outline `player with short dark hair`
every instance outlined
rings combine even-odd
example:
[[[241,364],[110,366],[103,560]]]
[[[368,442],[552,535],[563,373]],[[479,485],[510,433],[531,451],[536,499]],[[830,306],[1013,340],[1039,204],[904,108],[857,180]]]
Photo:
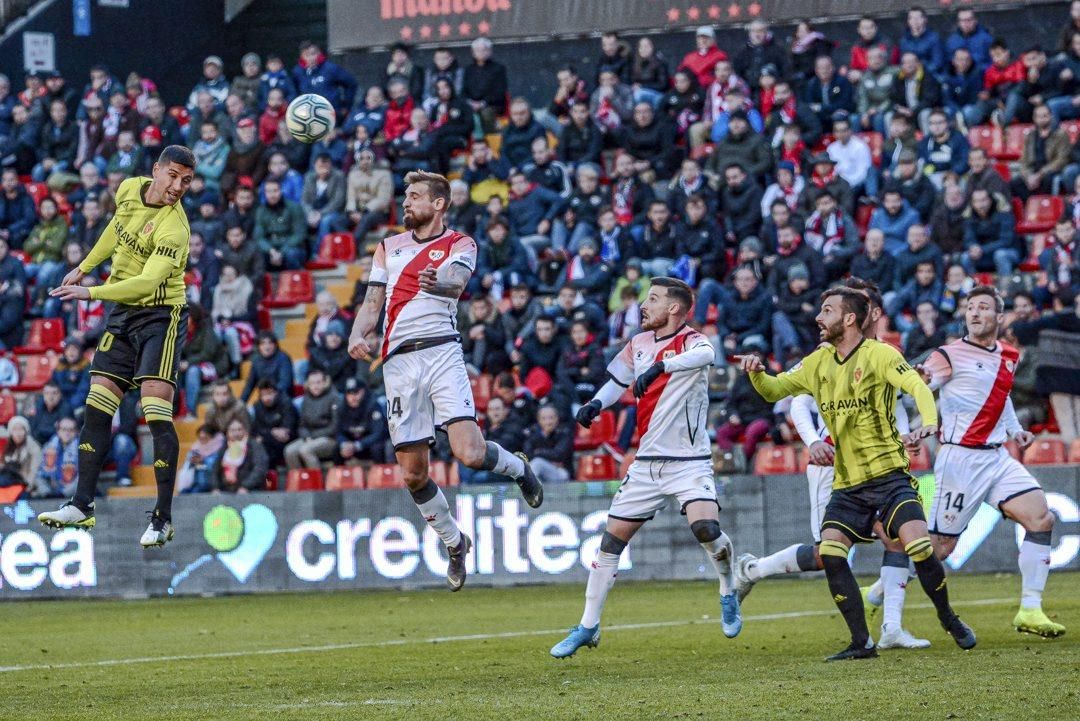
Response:
[[[94,500],[99,474],[111,447],[111,423],[125,392],[139,386],[144,416],[153,439],[157,499],[149,524],[139,543],[145,547],[161,546],[173,538],[171,507],[176,475],[179,445],[173,421],[173,400],[188,321],[184,275],[191,231],[181,201],[194,176],[195,156],[187,147],[172,145],[162,150],[149,178],[137,177],[123,181],[116,194],[116,212],[111,222],[82,263],[70,272],[50,295],[65,301],[113,301],[90,371],[92,378],[79,445],[79,480],[74,496],[57,511],[42,513],[38,519],[48,527],[95,527]],[[87,288],[79,282],[106,259],[111,259],[111,275],[104,285]]]
[[[666,277],[653,277],[647,298],[641,306],[641,332],[634,336],[608,367],[609,380],[577,414],[577,421],[587,429],[605,407],[614,404],[630,386],[638,399],[637,430],[640,437],[638,453],[613,500],[596,558],[590,567],[585,607],[580,623],[549,652],[558,659],[572,656],[581,646],[596,647],[600,641],[600,614],[617,572],[620,555],[641,526],[674,496],[719,577],[722,630],[729,639],[737,636],[743,626],[731,568],[734,552],[730,538],[721,530],[707,427],[708,405],[708,369],[714,359],[714,351],[708,339],[685,324],[693,303],[693,292],[684,281]]]
[[[937,432],[937,413],[932,394],[919,375],[893,347],[864,337],[862,328],[870,309],[866,293],[840,286],[824,292],[817,320],[825,344],[785,374],[769,376],[758,356],[740,356],[740,366],[764,399],[774,402],[788,396],[806,392],[814,396],[835,445],[833,491],[822,520],[819,552],[833,598],[851,631],[851,644],[827,660],[874,658],[878,653],[867,628],[862,595],[847,560],[852,544],[870,542],[877,521],[889,538],[901,541],[907,554],[914,562],[920,582],[936,608],[939,620],[962,649],[975,646],[975,633],[962,622],[950,606],[943,566],[934,554],[917,488],[918,482],[910,473],[905,446]],[[894,413],[897,388],[913,396],[925,425],[902,438],[896,429]]]

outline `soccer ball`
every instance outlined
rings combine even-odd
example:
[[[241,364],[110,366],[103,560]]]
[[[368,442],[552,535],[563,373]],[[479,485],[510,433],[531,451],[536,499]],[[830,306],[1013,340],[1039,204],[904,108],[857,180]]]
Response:
[[[288,106],[285,117],[287,127],[291,135],[297,140],[308,144],[318,142],[328,135],[335,128],[335,111],[330,102],[322,96],[308,93],[297,97]]]

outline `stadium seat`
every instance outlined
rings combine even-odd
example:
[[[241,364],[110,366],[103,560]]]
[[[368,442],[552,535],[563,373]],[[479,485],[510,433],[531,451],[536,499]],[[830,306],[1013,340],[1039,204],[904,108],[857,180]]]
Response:
[[[1000,129],[993,125],[979,125],[969,129],[968,134],[968,141],[971,147],[983,149],[989,156],[994,157],[996,153],[1000,151],[1003,142],[1003,138]]]
[[[288,471],[285,490],[290,492],[303,491],[314,491],[323,490],[323,478],[321,470],[317,468],[302,468]]]
[[[275,470],[269,470],[266,475],[264,489],[267,491],[277,491],[279,488],[279,473]]]
[[[1064,202],[1062,197],[1050,195],[1031,195],[1024,206],[1023,214],[1015,229],[1018,234],[1030,234],[1044,232],[1051,230],[1058,219],[1064,212]]]
[[[760,444],[754,456],[753,473],[757,475],[793,474],[798,472],[798,463],[794,448],[787,445],[776,446],[771,444]]]
[[[325,235],[321,240],[319,250],[315,259],[307,263],[305,267],[309,270],[323,270],[334,269],[341,263],[352,262],[356,260],[356,252],[355,241],[352,234],[348,232],[336,232]]]
[[[901,345],[902,334],[894,331],[885,331],[879,335],[879,340],[884,343],[891,345],[898,349],[902,350],[902,343]]]
[[[614,412],[604,409],[588,429],[578,425],[574,445],[575,451],[593,450],[607,443],[611,443],[615,440],[616,421]]]
[[[481,374],[470,379],[473,394],[473,398],[477,411],[481,412],[485,412],[487,407],[488,401],[492,397],[493,381],[491,376],[487,374]]]
[[[993,166],[996,171],[1001,175],[1002,179],[1007,182],[1011,180],[1011,173],[1010,166],[1006,163],[994,163]]]
[[[48,186],[42,182],[32,182],[25,185],[25,189],[28,194],[33,199],[36,209],[44,198],[49,197],[50,193]]]
[[[696,161],[701,162],[707,159],[711,155],[715,148],[715,145],[711,143],[703,143],[703,144],[692,150],[690,154],[690,158]]]
[[[1000,161],[1010,161],[1019,160],[1022,154],[1026,137],[1034,128],[1033,124],[1022,124],[1014,123],[1005,128],[1002,146],[999,151],[994,154],[994,159]]]
[[[872,161],[875,167],[880,167],[883,158],[884,138],[882,134],[875,131],[866,131],[855,134],[864,140],[871,149],[872,157]]]
[[[19,356],[18,360],[20,368],[20,383],[11,390],[18,392],[32,392],[40,390],[50,380],[56,360],[47,355],[31,355],[27,356]]]
[[[1059,438],[1045,437],[1037,439],[1024,453],[1024,463],[1028,465],[1059,465],[1066,463],[1067,451],[1064,441]]]
[[[351,466],[347,467],[339,466],[334,466],[328,472],[326,478],[326,491],[358,490],[364,488],[364,473],[362,468],[358,466]]]
[[[869,228],[875,206],[867,204],[861,204],[856,209],[855,216],[856,228],[860,239],[864,239]]]
[[[461,485],[456,462],[434,461],[429,464],[429,474],[431,479],[440,487],[449,487]]]
[[[15,353],[20,355],[29,354],[40,354],[50,350],[60,352],[66,333],[63,319],[56,318],[54,319],[35,319],[31,321],[26,344],[15,348]]]
[[[291,307],[301,304],[314,302],[314,281],[309,271],[287,271],[280,274],[277,285],[272,296],[263,303],[267,308],[282,308]]]
[[[1076,145],[1079,140],[1080,142],[1080,120],[1069,120],[1061,123],[1061,127],[1066,131],[1069,136],[1071,145]],[[1067,192],[1071,192],[1072,189],[1066,189]]]
[[[14,395],[8,392],[0,393],[0,426],[5,426],[14,416],[18,415],[17,401]]]
[[[0,488],[0,505],[8,505],[14,503],[24,491],[26,487],[20,484],[17,484]]]
[[[368,470],[366,476],[366,488],[371,489],[401,489],[404,485],[403,475],[399,466],[395,464],[377,464],[371,466]]]
[[[261,304],[256,307],[258,330],[272,330],[274,329],[272,312],[263,305]]]
[[[1067,459],[1067,463],[1080,463],[1080,437],[1072,441],[1069,447]]]
[[[617,478],[617,466],[614,458],[607,454],[585,454],[578,459],[576,476],[575,481],[608,481]]]

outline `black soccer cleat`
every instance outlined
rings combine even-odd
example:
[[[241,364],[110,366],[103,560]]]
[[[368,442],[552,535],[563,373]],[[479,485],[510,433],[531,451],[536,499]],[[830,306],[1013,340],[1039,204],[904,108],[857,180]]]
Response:
[[[449,563],[447,573],[447,581],[452,593],[458,591],[463,587],[467,574],[465,563],[466,556],[472,547],[472,542],[469,536],[462,533],[460,542],[456,547],[448,549],[449,559]]]
[[[869,659],[878,657],[877,649],[871,640],[868,645],[862,646],[858,646],[853,643],[841,651],[825,659],[826,662],[854,660]]]
[[[536,509],[542,505],[544,496],[543,485],[531,468],[528,457],[523,452],[518,452],[514,454],[523,460],[524,470],[524,474],[516,480],[524,499],[529,506]]]
[[[952,636],[958,646],[964,650],[969,650],[975,647],[976,643],[976,636],[973,630],[962,621],[955,613],[950,620],[942,623],[943,628]]]

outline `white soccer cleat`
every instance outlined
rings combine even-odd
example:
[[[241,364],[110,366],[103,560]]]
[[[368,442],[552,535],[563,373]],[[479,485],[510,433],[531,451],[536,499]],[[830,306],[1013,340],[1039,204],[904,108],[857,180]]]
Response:
[[[57,510],[41,513],[38,517],[39,522],[47,527],[57,529],[73,527],[89,530],[95,527],[96,523],[93,504],[88,508],[89,512],[85,512],[72,502],[67,502]]]
[[[750,592],[757,581],[749,579],[748,568],[758,560],[753,554],[745,553],[738,556],[734,567],[735,589],[740,604]]]
[[[888,625],[883,625],[881,631],[881,636],[877,645],[879,649],[891,649],[895,648],[912,649],[921,649],[930,647],[931,643],[929,640],[916,638],[912,634],[902,627],[895,627]]]
[[[175,534],[175,530],[170,520],[167,520],[156,512],[152,512],[150,522],[146,530],[140,540],[140,544],[145,548],[160,547],[172,540]]]

